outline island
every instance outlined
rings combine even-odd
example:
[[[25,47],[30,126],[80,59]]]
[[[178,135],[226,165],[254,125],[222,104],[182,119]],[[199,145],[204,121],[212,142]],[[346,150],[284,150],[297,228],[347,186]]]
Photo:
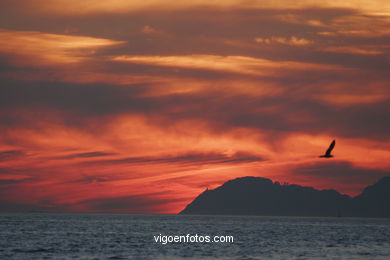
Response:
[[[390,176],[386,176],[374,184],[365,188],[362,193],[355,197],[351,197],[346,195],[341,194],[335,190],[320,190],[294,184],[281,184],[266,178],[256,177],[242,177],[231,180],[216,188],[211,190],[207,189],[197,197],[178,214],[213,215],[248,215],[271,216],[311,216],[334,217],[375,217],[386,218],[390,217]]]

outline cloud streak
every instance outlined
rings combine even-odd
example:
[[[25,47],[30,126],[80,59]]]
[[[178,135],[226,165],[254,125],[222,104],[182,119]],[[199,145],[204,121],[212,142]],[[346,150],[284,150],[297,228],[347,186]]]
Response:
[[[348,8],[362,10],[369,13],[388,14],[390,9],[388,2],[383,0],[370,1],[366,0],[351,0],[342,2],[333,0],[331,1],[307,0],[295,2],[294,4],[286,0],[276,1],[268,2],[270,1],[259,0],[247,2],[243,2],[242,0],[210,1],[203,0],[197,1],[184,0],[179,3],[175,1],[166,1],[163,3],[158,0],[148,0],[140,2],[131,2],[124,0],[109,1],[102,3],[96,3],[91,0],[87,1],[83,4],[75,0],[66,1],[64,0],[46,0],[48,1],[36,0],[32,1],[18,0],[20,4],[29,6],[29,11],[42,12],[53,14],[67,15],[69,16],[82,15],[94,13],[122,13],[142,11],[150,9],[175,10],[179,10],[195,8],[202,8],[206,7],[210,8],[231,9],[239,8],[244,4],[249,8],[264,8],[293,9],[297,8],[302,9],[317,6],[323,8]]]
[[[70,64],[85,61],[87,57],[94,53],[96,49],[107,47],[124,43],[124,42],[88,37],[71,36],[65,35],[44,33],[32,31],[16,31],[0,30],[0,53],[10,53],[17,56],[19,61],[22,59],[24,64],[29,64],[33,65],[37,64],[42,65]]]

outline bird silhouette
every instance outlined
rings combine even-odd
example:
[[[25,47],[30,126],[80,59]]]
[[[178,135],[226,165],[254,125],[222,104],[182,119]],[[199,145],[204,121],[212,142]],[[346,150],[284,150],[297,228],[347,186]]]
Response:
[[[336,144],[335,140],[333,140],[329,147],[326,151],[324,155],[319,156],[319,157],[324,158],[331,158],[334,156],[331,153],[335,146],[335,142]]]

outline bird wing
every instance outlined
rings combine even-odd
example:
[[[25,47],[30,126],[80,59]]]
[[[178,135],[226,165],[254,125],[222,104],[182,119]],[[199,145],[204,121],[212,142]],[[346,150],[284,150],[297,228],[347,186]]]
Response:
[[[326,152],[325,154],[328,155],[330,155],[332,150],[334,149],[335,145],[335,140],[333,140]]]

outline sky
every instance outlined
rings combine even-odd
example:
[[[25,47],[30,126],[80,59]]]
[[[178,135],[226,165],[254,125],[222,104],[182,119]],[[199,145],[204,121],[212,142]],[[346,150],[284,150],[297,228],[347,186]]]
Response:
[[[386,0],[303,0],[297,1],[223,0],[149,0],[137,1],[115,0],[100,1],[52,0],[1,0],[0,11],[0,212],[19,211],[141,213],[177,213],[207,188],[212,189],[231,179],[244,176],[264,177],[283,183],[292,183],[323,189],[335,189],[344,194],[356,196],[367,186],[390,174],[390,2]],[[318,158],[336,138],[335,157],[330,159]]]

